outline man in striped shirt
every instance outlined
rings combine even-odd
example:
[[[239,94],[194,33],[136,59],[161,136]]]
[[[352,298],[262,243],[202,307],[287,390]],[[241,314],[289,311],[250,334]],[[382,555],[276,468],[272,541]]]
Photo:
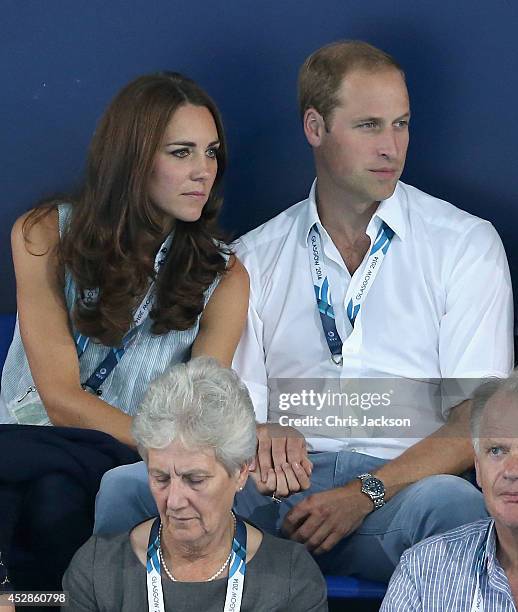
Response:
[[[482,490],[490,518],[471,523],[443,534],[426,539],[405,552],[392,578],[381,608],[381,612],[454,611],[482,612],[486,611],[515,612],[518,599],[518,370],[507,379],[485,383],[476,393],[473,402],[471,422],[477,481]]]

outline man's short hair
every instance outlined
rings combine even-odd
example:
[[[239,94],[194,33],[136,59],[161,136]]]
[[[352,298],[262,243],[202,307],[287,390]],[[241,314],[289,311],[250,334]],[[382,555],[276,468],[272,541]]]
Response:
[[[471,434],[474,448],[476,453],[480,453],[480,430],[483,412],[488,402],[492,398],[498,393],[507,394],[513,397],[518,398],[518,367],[505,379],[500,379],[494,378],[485,382],[478,387],[473,396],[471,411],[470,422]],[[509,435],[515,435],[514,432],[509,432]]]
[[[344,77],[353,70],[360,69],[374,72],[389,68],[399,70],[404,78],[404,72],[398,63],[390,55],[366,42],[353,40],[347,40],[329,44],[317,50],[306,59],[299,72],[298,87],[300,116],[303,118],[306,110],[311,107],[315,108],[322,116],[326,125],[331,113],[339,104],[338,91]]]

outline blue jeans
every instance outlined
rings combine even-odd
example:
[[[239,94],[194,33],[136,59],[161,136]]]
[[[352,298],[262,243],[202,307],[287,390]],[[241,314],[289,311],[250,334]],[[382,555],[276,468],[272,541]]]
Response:
[[[403,489],[381,508],[369,514],[358,529],[340,542],[328,553],[314,557],[325,574],[352,575],[373,580],[388,581],[404,550],[425,538],[487,516],[482,495],[470,482],[456,476],[439,475],[426,478]],[[360,474],[375,470],[386,462],[381,459],[348,451],[336,453],[312,453],[311,458],[314,465],[311,488],[307,491],[293,495],[278,504],[258,493],[253,481],[249,479],[244,490],[236,495],[234,511],[267,532],[281,536],[280,530],[285,514],[307,495],[343,485]],[[97,498],[95,533],[113,533],[129,530],[133,525],[158,513],[147,484],[147,475],[144,463],[115,468],[104,475]]]

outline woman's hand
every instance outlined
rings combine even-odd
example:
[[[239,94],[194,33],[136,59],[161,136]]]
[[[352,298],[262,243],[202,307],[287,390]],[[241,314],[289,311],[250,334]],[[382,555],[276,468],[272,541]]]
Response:
[[[258,442],[256,460],[249,470],[259,492],[265,495],[274,495],[280,497],[286,497],[292,494],[309,488],[312,469],[312,464],[307,455],[305,438],[299,431],[292,427],[282,426],[275,423],[257,424],[257,432]]]

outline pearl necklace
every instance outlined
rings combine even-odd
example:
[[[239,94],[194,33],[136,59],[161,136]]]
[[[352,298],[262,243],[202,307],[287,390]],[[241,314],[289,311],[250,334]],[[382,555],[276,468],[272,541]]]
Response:
[[[170,580],[174,582],[178,581],[172,574],[168,568],[165,561],[162,550],[161,543],[162,528],[162,524],[160,524],[158,539],[159,539],[158,546],[158,550],[161,564]],[[231,549],[229,554],[223,565],[221,567],[217,572],[207,579],[205,580],[206,582],[213,581],[221,575],[228,565],[231,560],[233,549],[231,544]],[[231,513],[233,520],[233,539],[236,531],[236,518],[233,512]]]

